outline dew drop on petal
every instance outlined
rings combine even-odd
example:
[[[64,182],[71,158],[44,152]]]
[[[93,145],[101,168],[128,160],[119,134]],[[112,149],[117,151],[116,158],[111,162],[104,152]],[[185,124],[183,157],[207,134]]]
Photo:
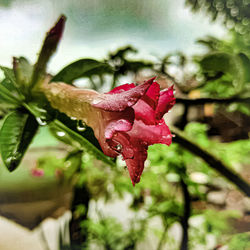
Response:
[[[122,149],[122,145],[121,144],[117,144],[116,146],[116,150],[119,151],[123,150]]]
[[[101,100],[99,99],[94,99],[92,102],[92,104],[96,105],[97,104],[101,102]]]

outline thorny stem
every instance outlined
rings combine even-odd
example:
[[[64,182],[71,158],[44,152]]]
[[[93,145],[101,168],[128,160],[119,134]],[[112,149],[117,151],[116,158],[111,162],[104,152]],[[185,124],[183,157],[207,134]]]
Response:
[[[173,137],[173,142],[175,142],[179,144],[183,147],[185,148],[192,153],[200,157],[206,162],[214,169],[222,175],[233,183],[244,193],[248,196],[250,197],[250,185],[246,182],[239,176],[235,173],[224,163],[219,159],[205,149],[188,139],[183,133],[176,128],[175,127],[171,127],[171,131],[175,134],[175,137]]]

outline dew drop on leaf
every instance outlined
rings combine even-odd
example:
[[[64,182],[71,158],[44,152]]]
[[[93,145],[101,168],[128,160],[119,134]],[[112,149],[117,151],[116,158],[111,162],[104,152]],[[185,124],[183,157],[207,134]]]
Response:
[[[39,125],[42,126],[48,125],[47,124],[47,123],[45,119],[40,117],[36,117],[36,119]]]
[[[65,132],[61,131],[59,131],[55,133],[60,137],[61,137],[65,136]]]
[[[86,128],[86,124],[84,122],[80,121],[78,121],[77,124],[77,130],[80,131],[84,131]]]

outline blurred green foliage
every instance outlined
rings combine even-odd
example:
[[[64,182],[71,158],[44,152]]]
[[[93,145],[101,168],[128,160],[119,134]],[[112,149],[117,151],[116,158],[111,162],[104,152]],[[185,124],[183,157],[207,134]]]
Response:
[[[92,220],[87,220],[81,223],[82,229],[88,232],[88,244],[96,244],[99,246],[103,246],[105,249],[116,250],[135,249],[136,243],[142,239],[144,235],[145,230],[145,226],[141,221],[140,223],[133,221],[130,226],[129,230],[124,230],[121,223],[117,222],[118,221],[114,218],[107,217],[109,218],[101,218],[96,222]],[[91,249],[90,245],[89,246],[90,248],[86,247],[86,249]]]
[[[228,29],[233,29],[240,34],[245,36],[245,42],[250,46],[250,38],[249,34],[250,26],[250,5],[249,1],[245,0],[186,0],[187,5],[190,5],[193,11],[197,12],[198,11],[203,11],[208,13],[213,21],[217,19],[222,18],[225,24]]]
[[[245,250],[250,248],[250,234],[248,233],[243,233],[241,234],[237,234],[233,236],[229,243],[229,250]]]
[[[207,235],[211,235],[222,244],[226,243],[227,239],[233,232],[228,220],[237,220],[242,214],[230,211],[217,211],[219,205],[208,200],[208,194],[213,191],[223,191],[230,192],[231,188],[222,176],[213,170],[203,159],[193,152],[186,151],[180,143],[173,143],[170,148],[163,145],[150,146],[144,172],[140,183],[133,187],[129,180],[128,173],[121,159],[110,159],[103,154],[91,128],[53,109],[42,94],[36,88],[44,81],[54,80],[74,84],[76,80],[83,78],[89,82],[93,89],[99,90],[106,86],[110,88],[116,87],[121,77],[128,76],[141,79],[148,75],[158,75],[163,89],[174,82],[180,106],[184,107],[184,112],[172,122],[181,129],[190,143],[194,143],[206,150],[223,162],[230,173],[241,172],[249,161],[250,140],[239,140],[239,134],[235,136],[236,140],[230,139],[228,143],[223,143],[223,135],[219,134],[216,138],[210,136],[209,131],[213,125],[204,114],[206,102],[202,102],[204,97],[216,106],[212,111],[211,119],[222,109],[224,113],[231,112],[233,123],[235,116],[240,117],[240,121],[248,119],[250,112],[248,100],[250,96],[249,89],[250,49],[244,30],[237,28],[239,24],[248,27],[244,7],[249,4],[245,1],[228,1],[224,3],[220,1],[188,1],[197,10],[205,4],[215,19],[220,13],[226,12],[225,20],[234,22],[236,31],[231,31],[231,37],[225,41],[210,37],[199,40],[207,49],[206,53],[189,58],[181,52],[170,53],[153,61],[133,59],[133,55],[138,51],[132,46],[126,46],[108,54],[103,61],[84,58],[70,64],[53,76],[46,73],[46,63],[54,51],[59,39],[50,31],[47,35],[37,63],[33,67],[24,57],[16,58],[12,69],[1,67],[3,75],[0,84],[0,101],[1,129],[0,134],[2,159],[9,170],[15,170],[37,131],[38,126],[46,129],[46,137],[49,130],[52,136],[65,145],[66,156],[59,158],[49,154],[37,160],[36,168],[44,170],[45,177],[54,176],[64,183],[74,186],[75,198],[72,205],[73,220],[80,220],[78,233],[84,235],[85,241],[77,242],[82,249],[90,249],[93,244],[109,249],[134,249],[150,233],[154,233],[159,239],[156,244],[156,249],[164,249],[165,244],[173,245],[177,248],[178,243],[167,234],[174,225],[178,225],[191,236],[183,242],[191,248],[200,243],[205,249],[208,243]],[[109,202],[123,199],[127,196],[131,197],[128,207],[135,215],[130,227],[125,229],[119,220],[104,215],[97,209],[97,221],[88,215],[90,201],[97,201]],[[240,240],[243,248],[248,238],[245,234],[233,237],[229,245],[233,250]],[[197,100],[201,102],[191,110],[191,104],[186,104],[185,100],[191,101],[192,93],[196,93]],[[203,219],[197,227],[187,222],[199,216]],[[153,219],[160,219],[161,225],[157,230],[149,224]],[[190,65],[196,66],[194,71],[187,70]],[[188,116],[194,111],[197,115],[191,118]],[[177,71],[176,76],[171,74],[173,68]],[[60,35],[63,28],[58,27]],[[223,130],[225,124],[219,124]],[[79,195],[75,190],[82,190]],[[137,216],[142,211],[143,217]]]

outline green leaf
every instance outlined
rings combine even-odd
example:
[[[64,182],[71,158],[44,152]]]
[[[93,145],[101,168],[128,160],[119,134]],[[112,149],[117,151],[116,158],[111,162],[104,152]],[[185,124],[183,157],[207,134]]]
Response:
[[[69,153],[65,159],[65,165],[67,165],[67,169],[64,173],[64,175],[66,178],[67,179],[71,179],[74,175],[76,173],[80,170],[82,163],[82,151],[80,150],[74,150],[70,152]]]
[[[72,130],[66,126],[61,122],[59,120],[55,120],[55,121],[51,123],[51,125],[56,127],[58,130],[63,132],[71,137],[76,143],[77,144],[73,145],[80,149],[87,150],[85,151],[93,155],[99,160],[100,160],[109,165],[114,166],[115,166],[114,162],[110,158],[105,155],[97,148],[90,142],[85,138],[76,132]]]
[[[6,78],[7,79],[9,80],[11,85],[12,85],[12,88],[16,89],[17,85],[15,76],[13,70],[9,68],[2,66],[0,66],[0,69],[3,71]]]
[[[244,69],[244,74],[245,82],[250,82],[250,61],[248,57],[243,53],[239,53],[238,55],[242,63],[243,71]]]
[[[0,83],[0,102],[10,104],[16,105],[17,106],[21,104],[21,100],[18,99],[14,94],[15,92],[13,90],[13,85],[11,85],[9,80],[5,79]]]
[[[2,66],[0,66],[0,69],[4,72],[5,78],[1,83],[0,86],[0,98],[4,100],[4,102],[5,102],[17,105],[20,104],[21,100],[22,100],[22,96],[19,91],[17,87],[16,79],[14,73],[12,69]]]
[[[109,74],[113,72],[111,68],[108,64],[91,59],[81,59],[77,61],[76,61],[62,69],[62,70],[51,79],[51,82],[57,82],[61,81],[70,84],[72,84],[73,81],[82,77],[90,77],[93,75],[101,75],[107,73]]]
[[[23,113],[19,111],[14,111],[7,116],[4,122],[0,131],[0,151],[2,159],[9,171],[15,170],[18,166],[24,154],[32,140],[32,139],[36,133],[38,128],[38,124],[36,120],[32,115],[27,113]]]
[[[31,80],[33,68],[32,66],[26,58],[22,57],[18,58],[14,58],[13,65],[14,72],[16,77],[17,84],[20,89],[22,92],[26,90],[29,87]]]
[[[233,83],[234,87],[235,85],[236,92],[240,92],[242,89],[245,79],[245,74],[241,59],[236,55],[231,54],[222,52],[215,52],[207,55],[200,61],[200,64],[204,72],[223,72],[223,73],[231,75]]]
[[[245,250],[250,248],[250,233],[248,232],[244,233],[242,233],[233,235],[233,236],[230,241],[228,245],[229,246],[229,250]]]

